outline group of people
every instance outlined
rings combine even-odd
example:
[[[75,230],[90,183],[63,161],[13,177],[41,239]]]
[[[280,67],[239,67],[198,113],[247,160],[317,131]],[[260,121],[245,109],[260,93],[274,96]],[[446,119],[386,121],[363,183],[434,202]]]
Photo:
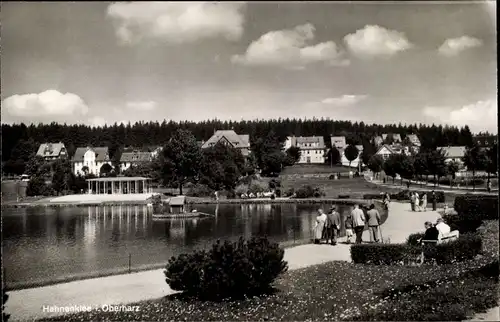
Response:
[[[368,224],[371,242],[379,242],[379,227],[381,223],[381,217],[374,204],[370,205],[369,209],[366,213],[361,209],[359,204],[355,204],[353,210],[349,213],[347,213],[344,219],[344,225],[346,233],[346,242],[351,244],[351,239],[355,233],[356,236],[355,243],[359,244],[362,243],[362,234],[365,228],[366,224]],[[341,228],[341,216],[337,211],[335,206],[332,206],[328,214],[323,211],[323,209],[319,209],[314,228],[314,242],[317,244],[321,243],[321,240],[326,240],[326,244],[330,241],[332,245],[336,245],[338,236]]]
[[[410,192],[410,196],[411,210],[414,211],[426,211],[427,209],[427,196],[426,192],[423,192],[421,196],[416,192]]]
[[[424,224],[426,230],[424,234],[424,235],[420,241],[422,244],[422,241],[437,241],[448,235],[451,231],[451,230],[450,226],[445,223],[443,219],[444,218],[438,218],[436,222],[436,224],[434,224],[428,221]]]

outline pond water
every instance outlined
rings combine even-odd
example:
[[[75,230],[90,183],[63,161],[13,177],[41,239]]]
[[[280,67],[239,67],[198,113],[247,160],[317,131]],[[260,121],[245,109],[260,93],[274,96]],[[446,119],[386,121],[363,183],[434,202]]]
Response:
[[[228,204],[224,205],[196,205],[198,211],[214,214],[214,217],[198,219],[157,220],[152,218],[151,209],[144,206],[101,206],[65,208],[46,208],[6,209],[2,210],[3,237],[2,244],[3,254],[4,277],[8,287],[17,287],[34,283],[46,282],[76,276],[87,276],[97,273],[115,272],[119,270],[128,270],[129,264],[133,268],[166,263],[171,256],[190,251],[197,248],[207,248],[218,239],[225,240],[236,240],[241,236],[248,238],[252,236],[267,236],[274,241],[292,243],[309,239],[318,208],[328,209],[330,205],[308,204]],[[353,208],[348,205],[339,205],[339,210],[342,216]],[[381,217],[386,218],[385,212]]]

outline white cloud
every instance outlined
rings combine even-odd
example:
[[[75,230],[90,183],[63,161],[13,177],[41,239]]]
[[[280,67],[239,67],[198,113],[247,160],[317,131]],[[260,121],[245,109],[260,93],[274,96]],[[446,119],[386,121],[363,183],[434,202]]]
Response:
[[[349,50],[356,56],[364,58],[375,56],[382,56],[389,57],[413,47],[413,46],[407,38],[404,33],[393,30],[390,30],[377,25],[366,25],[363,29],[359,29],[355,33],[349,34],[344,37],[344,41]]]
[[[135,101],[133,102],[127,102],[126,106],[129,109],[141,111],[151,111],[157,108],[157,103],[154,101]]]
[[[146,2],[137,1],[133,2],[116,2],[109,5],[107,9],[107,14],[114,22],[116,29],[116,35],[123,44],[134,44],[139,42],[143,39],[160,39],[167,42],[176,43],[187,43],[208,38],[223,37],[231,41],[238,40],[243,32],[244,16],[242,12],[245,6],[245,2]]]
[[[498,133],[497,119],[498,109],[496,100],[488,100],[484,101],[479,101],[475,103],[464,106],[458,109],[452,109],[445,107],[425,107],[423,111],[424,115],[435,119],[439,121],[450,125],[461,126],[468,125],[473,132],[486,131],[494,133]]]
[[[349,60],[345,59],[342,51],[333,41],[329,41],[312,45],[308,45],[315,37],[315,27],[309,23],[297,26],[293,29],[289,30],[270,31],[251,43],[243,55],[234,55],[231,60],[235,63],[246,65],[275,66],[291,69],[304,69],[306,65],[321,62],[336,66],[345,66],[349,64]]]
[[[321,101],[321,103],[329,105],[342,106],[349,106],[354,105],[365,99],[366,99],[367,95],[341,95],[343,96],[336,97],[326,98]]]
[[[461,37],[448,39],[439,47],[438,51],[441,55],[449,57],[455,56],[468,49],[476,47],[482,46],[483,42],[479,39],[467,36],[463,36]]]
[[[102,127],[107,124],[106,120],[103,118],[99,116],[95,116],[93,117],[88,119],[88,122],[91,126],[96,127]]]
[[[71,93],[67,93],[63,94],[56,90],[48,90],[37,94],[35,93],[30,94],[14,95],[3,100],[2,105],[2,114],[5,113],[12,117],[27,120],[34,118],[46,121],[73,121],[78,120],[78,117],[85,116],[88,112],[88,107],[84,101],[78,95]]]

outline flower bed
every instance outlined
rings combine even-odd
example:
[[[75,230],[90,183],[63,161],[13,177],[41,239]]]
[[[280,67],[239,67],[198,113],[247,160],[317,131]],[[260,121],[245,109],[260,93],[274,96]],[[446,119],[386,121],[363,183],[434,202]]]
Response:
[[[449,320],[447,312],[453,313],[453,319],[458,315],[449,310],[450,306],[465,306],[471,311],[480,310],[493,305],[490,296],[498,284],[493,280],[488,283],[475,283],[477,279],[470,283],[458,284],[467,287],[456,296],[457,286],[450,289],[434,281],[459,276],[465,272],[479,268],[491,262],[480,260],[450,265],[418,267],[406,266],[383,266],[351,264],[344,262],[332,262],[303,269],[288,272],[276,282],[276,293],[262,297],[253,297],[245,300],[214,302],[191,299],[181,295],[174,295],[160,299],[141,302],[134,304],[140,306],[140,312],[106,312],[92,311],[48,319],[44,321],[125,321],[134,320],[157,321],[247,321],[282,320],[286,321],[323,320],[363,320],[363,314],[377,308],[380,312],[397,309],[405,313],[395,317],[398,321],[402,316],[409,320],[419,320],[425,312],[432,313],[432,305],[426,305],[420,313],[414,309],[420,300],[427,298],[427,303],[437,303],[433,310],[444,313],[438,316],[439,320]],[[428,284],[432,286],[426,293],[412,292],[411,296],[417,296],[413,305],[412,298],[400,298],[400,302],[388,299],[386,293],[391,290],[406,288],[410,285],[423,285]],[[450,303],[439,299],[448,297],[458,302]],[[469,301],[471,294],[476,294],[473,301]],[[407,314],[421,314],[414,317]],[[432,283],[438,285],[437,290]]]

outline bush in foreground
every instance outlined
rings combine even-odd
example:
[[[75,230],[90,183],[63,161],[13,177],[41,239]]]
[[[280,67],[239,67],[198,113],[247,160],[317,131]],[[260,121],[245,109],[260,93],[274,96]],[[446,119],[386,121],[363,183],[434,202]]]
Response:
[[[378,265],[407,265],[418,262],[418,257],[421,253],[421,248],[417,246],[413,246],[405,244],[357,244],[352,246],[350,250],[352,259],[354,263]]]
[[[173,290],[182,291],[189,295],[206,300],[218,300],[226,298],[242,298],[246,296],[260,295],[270,290],[273,282],[279,275],[287,271],[287,263],[283,261],[284,253],[277,243],[272,243],[266,238],[253,238],[247,242],[241,238],[237,243],[231,243],[227,241],[222,244],[219,241],[213,245],[210,251],[201,250],[190,254],[184,254],[170,259],[165,271],[166,281]]]

